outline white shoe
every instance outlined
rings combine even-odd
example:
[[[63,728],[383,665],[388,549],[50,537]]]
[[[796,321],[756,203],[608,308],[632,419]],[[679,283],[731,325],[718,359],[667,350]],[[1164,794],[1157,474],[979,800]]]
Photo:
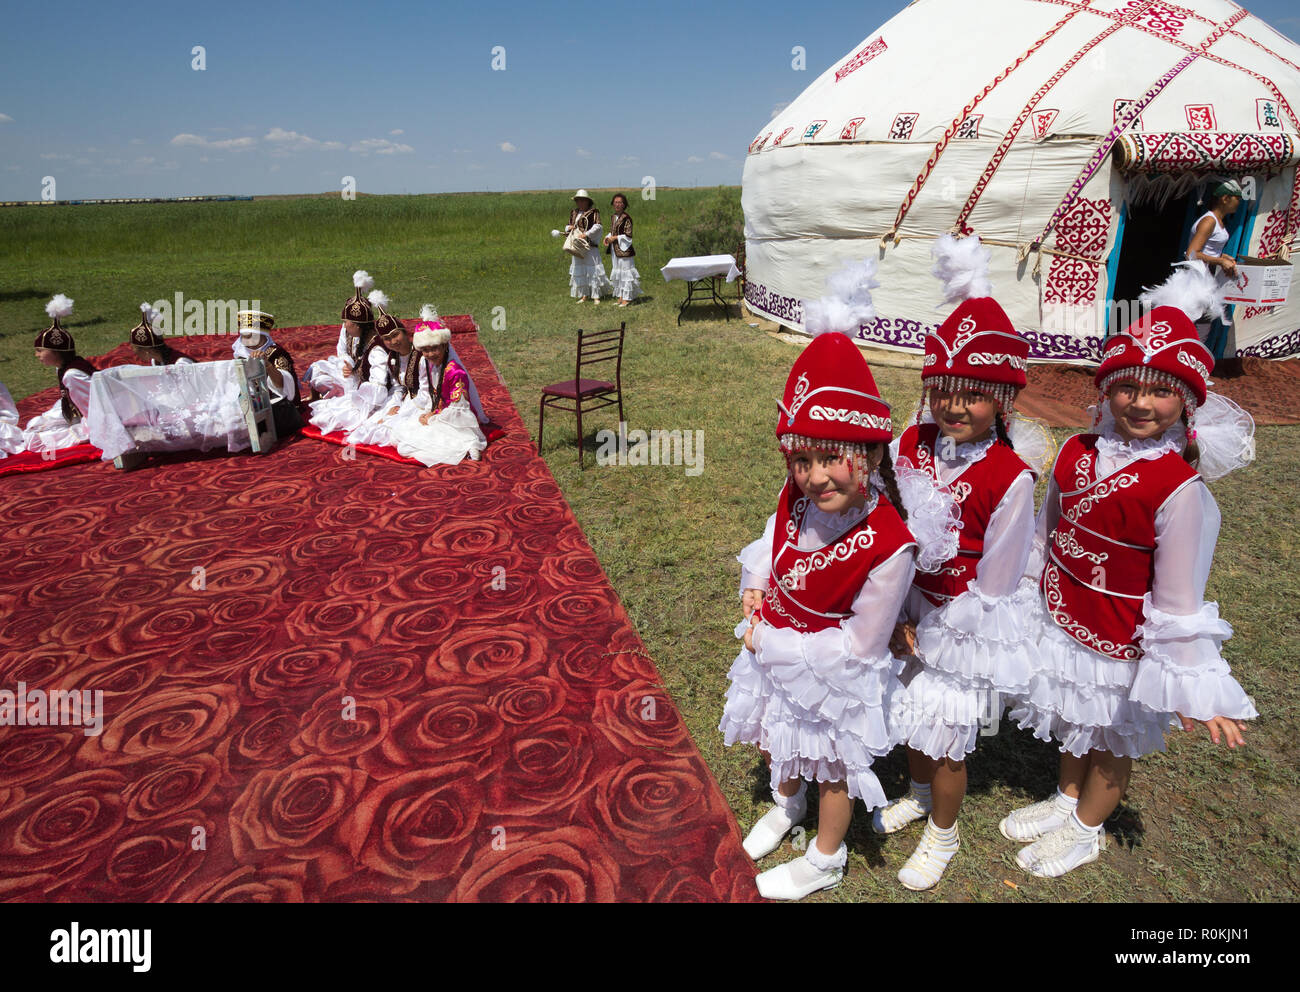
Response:
[[[944,844],[931,820],[927,820],[922,836],[914,852],[898,873],[899,882],[909,890],[922,891],[932,888],[939,882],[948,863],[961,847],[959,837],[949,845]]]
[[[843,877],[842,867],[824,870],[813,867],[806,855],[764,872],[755,877],[759,894],[768,899],[797,900],[817,891],[834,887],[840,883]]]
[[[593,305],[597,305],[600,303],[600,299],[596,297],[593,301]]]
[[[1095,831],[1076,825],[1072,816],[1067,823],[1021,850],[1017,855],[1016,859],[1021,868],[1033,875],[1044,878],[1058,877],[1077,867],[1097,860],[1101,852],[1107,845],[1107,838],[1104,829]]]
[[[1007,839],[1023,843],[1037,840],[1056,830],[1068,821],[1073,811],[1073,806],[1064,808],[1059,801],[1059,793],[1050,798],[1012,812],[999,822],[999,830]]]
[[[743,841],[743,848],[752,859],[757,860],[775,851],[792,828],[801,822],[806,815],[807,808],[806,789],[801,789],[800,793],[793,798],[789,810],[777,804],[755,823]]]
[[[921,802],[910,792],[883,807],[875,809],[872,816],[872,825],[875,832],[883,834],[890,834],[898,831],[914,821],[928,816],[931,811],[931,804]]]

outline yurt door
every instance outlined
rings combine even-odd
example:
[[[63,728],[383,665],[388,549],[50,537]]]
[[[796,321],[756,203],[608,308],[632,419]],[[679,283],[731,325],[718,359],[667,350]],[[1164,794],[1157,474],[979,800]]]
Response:
[[[1109,334],[1121,332],[1139,313],[1138,299],[1144,288],[1162,282],[1170,273],[1173,263],[1185,257],[1188,204],[1196,198],[1191,194],[1164,201],[1149,199],[1134,203],[1126,200],[1121,209],[1116,245],[1109,264],[1110,280]]]

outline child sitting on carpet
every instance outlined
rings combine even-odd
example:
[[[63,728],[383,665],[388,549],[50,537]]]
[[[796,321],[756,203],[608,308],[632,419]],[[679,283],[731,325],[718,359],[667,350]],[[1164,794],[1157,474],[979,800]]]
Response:
[[[337,398],[351,391],[366,380],[363,375],[366,353],[372,346],[371,339],[374,335],[374,317],[372,304],[361,294],[371,292],[375,281],[365,270],[357,270],[353,276],[355,293],[345,304],[341,313],[342,325],[334,354],[310,364],[304,379],[314,397]]]
[[[461,365],[451,357],[450,332],[431,305],[426,305],[421,312],[422,320],[411,341],[418,354],[406,370],[408,401],[415,406],[411,416],[401,418],[393,430],[398,453],[429,466],[436,464],[456,464],[466,457],[478,460],[487,443],[470,402],[471,378]]]
[[[53,323],[35,339],[35,356],[41,363],[56,369],[60,395],[58,400],[46,412],[31,419],[25,428],[26,450],[45,453],[71,447],[86,441],[88,436],[84,418],[89,409],[90,378],[97,370],[89,361],[77,356],[73,337],[61,325],[60,320],[72,313],[74,300],[57,293],[45,307]]]
[[[1204,721],[1214,742],[1243,745],[1244,721],[1258,716],[1219,651],[1232,630],[1203,598],[1221,517],[1203,479],[1215,479],[1254,460],[1253,421],[1241,408],[1207,390],[1213,359],[1186,313],[1174,306],[1159,306],[1109,341],[1094,380],[1099,390],[1096,433],[1077,434],[1062,446],[1038,520],[1037,537],[1042,547],[1039,651],[1029,689],[1016,703],[1010,716],[1041,739],[1058,741],[1062,755],[1056,796],[1007,815],[999,827],[1006,838],[1029,844],[1016,855],[1019,866],[1036,877],[1055,877],[1096,859],[1105,845],[1104,823],[1117,807],[1129,782],[1133,759],[1165,748],[1163,735],[1175,715],[1185,731]]]

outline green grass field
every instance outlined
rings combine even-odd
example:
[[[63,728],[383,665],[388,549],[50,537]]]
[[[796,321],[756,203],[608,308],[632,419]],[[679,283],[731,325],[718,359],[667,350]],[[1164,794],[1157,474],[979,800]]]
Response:
[[[573,418],[549,417],[544,454],[744,829],[767,805],[758,756],[747,748],[724,749],[717,728],[739,614],[737,551],[760,533],[785,473],[773,436],[774,405],[797,350],[739,321],[703,309],[676,326],[683,283],[664,284],[657,269],[678,251],[673,236],[711,191],[661,189],[651,202],[630,191],[645,302],[624,310],[570,301],[565,260],[548,232],[567,220],[568,193],[281,199],[239,203],[0,209],[0,378],[18,398],[52,384],[52,374],[32,358],[32,337],[47,324],[42,306],[57,291],[75,298],[78,308],[68,324],[83,355],[99,354],[125,341],[142,300],[173,297],[259,299],[282,326],[336,321],[355,268],[369,269],[404,317],[431,301],[444,313],[469,312],[534,437],[540,386],[572,374],[574,330],[628,323],[624,379],[630,428],[704,431],[704,472],[689,477],[682,466],[616,467],[577,469]],[[1206,736],[1171,735],[1169,752],[1138,761],[1127,799],[1109,825],[1117,841],[1099,862],[1056,881],[1036,880],[1014,867],[1015,847],[997,833],[996,822],[1011,807],[1047,794],[1055,781],[1056,751],[1011,728],[984,740],[970,764],[970,792],[960,820],[964,847],[936,891],[919,895],[902,890],[894,876],[918,839],[919,824],[889,839],[876,838],[860,805],[850,835],[850,871],[843,886],[810,901],[1109,901],[1295,900],[1300,893],[1299,792],[1296,742],[1300,580],[1288,565],[1297,552],[1297,497],[1286,481],[1300,477],[1300,457],[1293,428],[1260,428],[1257,465],[1214,485],[1225,520],[1208,593],[1237,632],[1224,653],[1262,713],[1242,752],[1213,747]],[[919,386],[916,372],[880,367],[876,380],[896,410],[914,406]],[[898,752],[877,767],[891,796],[906,787],[905,760]],[[586,421],[589,453],[598,430],[615,424],[607,410]],[[788,844],[763,867],[792,856]],[[594,192],[604,215],[611,192]]]

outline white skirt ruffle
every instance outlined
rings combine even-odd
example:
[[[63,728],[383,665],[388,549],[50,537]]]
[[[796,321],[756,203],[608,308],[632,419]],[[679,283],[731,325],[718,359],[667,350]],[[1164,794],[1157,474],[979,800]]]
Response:
[[[945,672],[927,669],[918,661],[913,661],[911,670],[904,675],[905,689],[893,698],[890,713],[890,723],[894,736],[909,747],[935,760],[950,759],[959,762],[974,751],[983,725],[997,720],[1002,708],[1000,695],[990,688],[965,682]]]
[[[38,453],[53,452],[76,446],[88,440],[88,428],[84,418],[71,425],[60,417],[42,415],[31,422],[24,434],[26,450]]]
[[[569,271],[571,297],[575,298],[585,296],[597,299],[609,295],[611,284],[606,275],[599,250],[593,248],[581,259],[575,257],[571,258]]]
[[[402,418],[392,431],[399,455],[417,460],[428,467],[437,464],[456,464],[467,457],[478,461],[487,443],[468,401],[462,399],[430,418],[428,424],[421,424],[418,416]]]
[[[356,388],[356,381],[353,376],[345,374],[343,370],[343,360],[336,355],[319,360],[310,365],[304,378],[309,386],[326,398],[336,398],[352,391]]]
[[[972,587],[943,606],[930,611],[916,626],[917,651],[927,669],[952,675],[957,682],[974,687],[983,687],[1006,693],[1022,693],[1027,690],[1036,664],[1038,632],[1035,618],[1038,608],[1039,593],[1033,582],[1025,580],[1007,597],[988,597]]]
[[[617,298],[631,301],[640,297],[642,293],[639,274],[635,266],[635,257],[623,257],[613,256],[610,275],[610,279],[612,286],[612,295]]]
[[[862,799],[869,809],[881,806],[888,800],[871,766],[874,759],[888,753],[895,744],[886,724],[886,713],[899,687],[890,656],[868,659],[849,656],[843,649],[844,636],[837,628],[806,636],[790,630],[767,627],[763,630],[759,656],[743,648],[728,672],[730,683],[720,727],[728,746],[738,742],[755,744],[772,756],[770,785],[775,789],[783,782],[799,778],[823,782],[846,782],[850,797]]]

